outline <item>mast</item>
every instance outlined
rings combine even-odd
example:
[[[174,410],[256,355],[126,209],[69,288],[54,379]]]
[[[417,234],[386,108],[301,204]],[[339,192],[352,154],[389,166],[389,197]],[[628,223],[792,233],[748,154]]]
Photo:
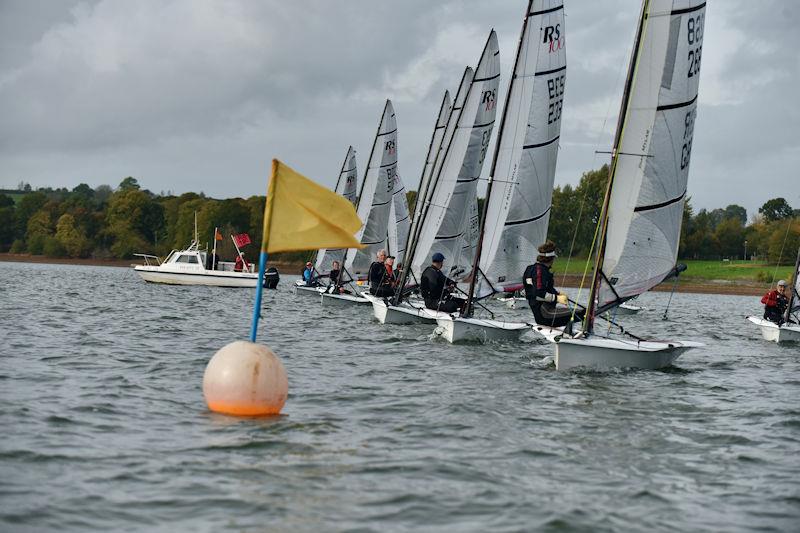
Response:
[[[413,221],[404,259],[404,267],[401,273],[401,277],[398,281],[398,286],[392,301],[392,305],[399,305],[402,295],[402,291],[408,278],[408,274],[411,269],[416,251],[420,233],[428,211],[428,205],[426,201],[421,207],[421,209],[418,213],[415,205],[415,211],[416,215]],[[471,67],[466,67],[464,72],[453,102],[453,106],[448,121],[448,125],[453,121],[453,130],[457,129],[457,125],[469,94],[469,87],[467,90],[467,94],[462,102],[461,107],[456,108],[461,94],[464,89],[464,83],[467,76],[472,76]],[[431,172],[431,176],[426,191],[432,187],[435,189],[440,173],[439,171],[434,174],[439,158],[442,155],[441,148],[437,153]],[[445,156],[450,146],[453,136],[451,136],[446,149]],[[417,202],[424,201],[418,194]],[[453,112],[458,111],[458,115],[454,117]],[[447,127],[445,131],[445,137],[447,134]],[[447,139],[443,138],[442,143]],[[472,82],[469,83],[471,88]]]
[[[496,141],[491,170],[487,185],[487,190],[481,215],[478,239],[473,265],[464,317],[470,317],[473,313],[474,292],[479,273],[479,265],[482,252],[486,221],[498,156],[512,92],[512,87],[515,80],[525,33],[528,23],[530,11],[534,0],[529,0],[525,14],[522,29],[520,34],[513,68],[507,92]]]
[[[352,145],[349,147],[341,167],[340,172],[333,192],[339,192],[339,188],[343,174],[344,174],[353,149]],[[323,260],[326,253],[327,253],[328,249],[324,248],[317,251],[317,256],[315,262],[315,268],[317,269],[322,268],[323,264]]]
[[[649,9],[649,0],[643,0],[637,30],[626,79],[612,152],[612,159],[609,171],[608,181],[600,218],[600,240],[596,257],[585,318],[584,331],[588,333],[592,333],[596,306],[595,302],[601,279],[601,272],[605,251],[609,204],[611,195],[616,167],[619,155],[618,150],[621,143],[624,128],[627,117],[631,90],[636,69],[640,55],[642,38]]]
[[[791,291],[788,303],[786,312],[784,318],[785,321],[788,322],[790,318],[796,294],[800,285],[798,285],[798,272],[800,269],[800,249],[799,249],[793,273]]]

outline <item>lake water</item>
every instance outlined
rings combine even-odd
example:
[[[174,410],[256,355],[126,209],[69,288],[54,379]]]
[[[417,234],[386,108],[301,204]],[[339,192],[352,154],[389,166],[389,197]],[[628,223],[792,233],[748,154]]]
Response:
[[[661,319],[668,294],[647,294],[638,301],[649,309],[623,321],[633,333],[704,341],[709,347],[684,353],[675,366],[663,371],[557,372],[542,361],[554,350],[531,334],[518,343],[452,346],[430,338],[430,326],[383,327],[372,320],[370,308],[330,309],[291,293],[288,275],[278,290],[266,293],[260,338],[279,354],[289,374],[290,394],[282,417],[243,420],[208,412],[201,393],[204,367],[216,349],[248,335],[254,290],[158,286],[144,283],[130,269],[0,262],[0,427],[0,531],[144,531],[623,531],[800,531],[800,347],[765,342],[743,315],[760,312],[759,298],[675,294],[667,322]],[[505,312],[530,317],[524,310]]]

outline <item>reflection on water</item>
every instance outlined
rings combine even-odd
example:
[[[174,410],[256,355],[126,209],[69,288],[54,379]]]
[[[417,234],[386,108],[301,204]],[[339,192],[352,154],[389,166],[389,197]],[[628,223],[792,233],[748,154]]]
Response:
[[[292,295],[285,277],[279,291],[266,293],[260,336],[280,355],[289,373],[290,395],[283,416],[266,419],[237,419],[207,412],[201,395],[202,373],[211,355],[228,342],[248,336],[252,291],[147,285],[127,269],[0,263],[0,333],[3,343],[0,371],[0,422],[5,430],[0,443],[0,530],[320,530],[360,528],[366,530],[750,530],[796,530],[800,514],[800,347],[765,343],[742,317],[759,309],[758,298],[678,294],[674,297],[668,321],[660,320],[668,294],[647,294],[637,302],[649,310],[621,320],[636,334],[699,340],[709,347],[689,352],[665,371],[557,373],[543,361],[553,348],[529,333],[519,343],[452,346],[430,337],[432,328],[423,326],[382,327],[372,321],[369,308],[331,309]],[[527,317],[526,310],[497,306],[502,315]]]

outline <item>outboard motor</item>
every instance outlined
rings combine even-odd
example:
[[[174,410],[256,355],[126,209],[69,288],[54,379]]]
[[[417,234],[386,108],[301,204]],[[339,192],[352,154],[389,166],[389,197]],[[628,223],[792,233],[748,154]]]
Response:
[[[279,282],[280,278],[278,270],[274,267],[270,267],[265,271],[264,282],[264,288],[271,289],[276,289]]]

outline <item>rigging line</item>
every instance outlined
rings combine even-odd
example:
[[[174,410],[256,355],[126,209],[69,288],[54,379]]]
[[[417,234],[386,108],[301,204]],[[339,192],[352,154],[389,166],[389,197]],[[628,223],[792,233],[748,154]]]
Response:
[[[793,222],[793,219],[789,219],[787,224],[787,228],[785,236],[781,248],[776,266],[773,272],[772,279],[769,286],[771,287],[774,282],[777,275],[777,271],[778,271],[784,250],[788,237],[789,232]]]

